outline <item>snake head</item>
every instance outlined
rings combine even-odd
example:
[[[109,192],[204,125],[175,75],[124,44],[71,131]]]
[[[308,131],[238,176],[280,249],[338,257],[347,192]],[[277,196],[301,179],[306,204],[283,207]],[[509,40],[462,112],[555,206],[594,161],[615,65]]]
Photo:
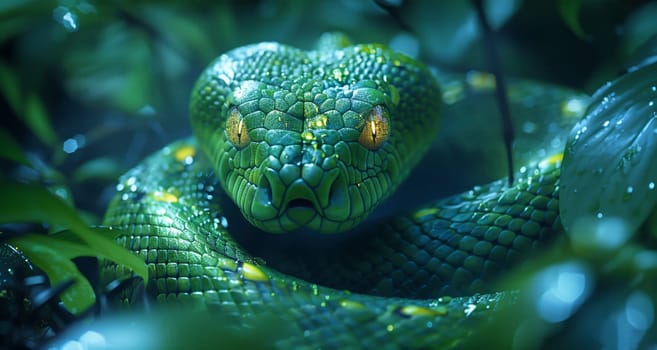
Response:
[[[191,118],[196,137],[211,160],[220,183],[248,221],[262,230],[278,233],[306,228],[323,233],[341,232],[356,226],[393,192],[419,160],[437,134],[441,101],[440,90],[434,78],[423,64],[380,45],[363,45],[307,51],[276,43],[261,43],[236,49],[221,56],[211,63],[198,80],[192,93]]]

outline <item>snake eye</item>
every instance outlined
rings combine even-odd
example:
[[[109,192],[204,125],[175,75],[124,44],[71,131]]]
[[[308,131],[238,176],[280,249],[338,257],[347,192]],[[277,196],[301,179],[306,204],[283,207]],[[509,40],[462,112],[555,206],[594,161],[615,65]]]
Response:
[[[226,133],[229,141],[235,145],[239,150],[245,147],[251,142],[250,137],[248,133],[244,119],[239,111],[236,107],[230,109],[228,117],[226,121]]]
[[[364,122],[364,126],[359,138],[359,143],[370,150],[377,150],[386,142],[389,136],[389,118],[387,109],[381,105],[375,105],[369,113]]]

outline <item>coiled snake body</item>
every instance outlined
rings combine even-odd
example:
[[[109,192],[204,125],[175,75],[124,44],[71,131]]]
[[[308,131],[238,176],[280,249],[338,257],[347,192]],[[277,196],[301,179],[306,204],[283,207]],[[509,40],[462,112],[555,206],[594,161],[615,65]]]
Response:
[[[204,72],[193,90],[190,111],[195,137],[168,145],[123,176],[103,223],[126,233],[118,241],[144,258],[150,269],[150,288],[159,301],[193,303],[244,322],[267,313],[284,319],[291,332],[276,340],[277,346],[290,347],[445,347],[456,345],[470,330],[462,325],[473,317],[484,317],[505,294],[468,294],[487,291],[494,277],[561,230],[558,217],[559,153],[522,173],[511,188],[503,179],[453,197],[432,202],[407,213],[374,222],[363,221],[400,184],[435,139],[438,131],[442,95],[434,77],[422,64],[380,45],[335,46],[336,41],[311,52],[275,43],[264,43],[238,48],[219,57]],[[326,246],[316,245],[294,256],[288,250],[252,255],[244,247],[250,237],[286,237],[291,230],[293,239],[307,240],[333,233]],[[112,264],[102,270],[107,279],[126,273]],[[240,224],[233,212],[236,205],[250,224]],[[287,260],[277,270],[269,266],[282,255]],[[313,276],[312,281],[297,276]]]

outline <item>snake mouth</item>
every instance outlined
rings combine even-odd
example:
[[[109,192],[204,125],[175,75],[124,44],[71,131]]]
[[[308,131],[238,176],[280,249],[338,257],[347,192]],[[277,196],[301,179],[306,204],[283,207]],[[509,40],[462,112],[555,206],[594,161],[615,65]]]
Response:
[[[245,202],[243,213],[254,225],[266,231],[273,232],[288,232],[304,227],[320,232],[334,232],[336,224],[328,224],[340,222],[348,218],[351,208],[346,181],[340,174],[340,170],[335,168],[325,172],[320,183],[312,188],[302,177],[285,184],[275,169],[264,169],[257,186],[251,203]]]
[[[284,198],[279,210],[279,215],[281,218],[286,217],[298,227],[307,226],[318,215],[323,217],[323,211],[321,207],[316,193],[301,179],[297,179],[290,184],[285,190]]]
[[[306,199],[298,198],[290,201],[287,206],[288,210],[304,209],[304,208],[308,209],[312,209],[316,208],[312,201]]]

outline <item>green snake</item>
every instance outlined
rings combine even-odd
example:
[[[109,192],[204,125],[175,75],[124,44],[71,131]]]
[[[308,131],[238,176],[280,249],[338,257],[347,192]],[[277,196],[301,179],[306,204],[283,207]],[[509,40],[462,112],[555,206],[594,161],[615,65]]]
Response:
[[[117,241],[145,259],[150,275],[149,289],[160,302],[192,304],[246,323],[265,314],[281,318],[290,332],[274,342],[279,347],[341,348],[359,346],[377,348],[452,347],[466,337],[471,328],[463,325],[475,317],[483,318],[508,294],[486,294],[497,276],[561,231],[558,213],[558,198],[560,154],[548,156],[543,162],[518,174],[512,187],[503,179],[445,199],[433,201],[403,214],[371,221],[366,219],[404,180],[438,136],[443,95],[434,76],[424,64],[377,44],[351,45],[334,37],[326,37],[316,50],[304,51],[277,43],[262,43],[238,48],[220,56],[202,73],[191,94],[190,115],[195,137],[171,143],[122,176],[103,223],[124,233]],[[112,279],[130,272],[109,263],[103,267],[104,279]]]

